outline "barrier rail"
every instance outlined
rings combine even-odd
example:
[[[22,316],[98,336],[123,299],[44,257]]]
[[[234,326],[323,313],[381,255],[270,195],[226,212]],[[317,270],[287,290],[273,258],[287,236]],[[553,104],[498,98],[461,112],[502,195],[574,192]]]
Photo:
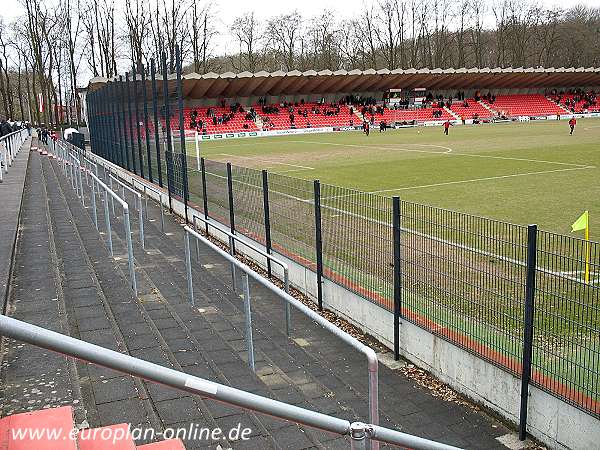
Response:
[[[14,159],[21,149],[22,145],[25,140],[28,133],[27,129],[21,129],[0,138],[0,183],[3,183],[4,174],[7,174],[9,169],[12,165]]]
[[[18,320],[0,314],[0,334],[7,337],[56,352],[68,356],[183,391],[220,401],[228,404],[340,435],[350,436],[351,450],[365,450],[367,437],[374,442],[382,442],[419,450],[461,450],[455,447],[386,428],[373,424],[366,424],[359,422],[350,423],[349,421],[278,401],[204,379],[139,359]]]
[[[148,221],[148,195],[147,191],[153,192],[158,195],[159,206],[160,208],[161,230],[164,234],[164,217],[162,197],[165,194],[158,189],[148,185],[139,181],[132,177],[132,185],[135,190],[136,186],[136,182],[143,187],[143,189],[145,200],[145,204],[146,218]]]
[[[122,197],[125,198],[125,190],[129,191],[136,197],[137,201],[138,208],[139,232],[140,241],[142,249],[145,249],[143,210],[142,205],[141,194],[134,189],[122,182],[117,178],[111,174],[109,176],[110,189],[112,190],[113,186],[112,182],[114,181],[119,184],[122,188]],[[111,201],[112,208],[114,216],[114,201]]]
[[[123,222],[128,255],[128,264],[131,286],[137,297],[137,284],[135,272],[133,248],[131,236],[131,227],[129,213],[129,207],[126,201],[120,197],[96,175],[90,172],[89,175],[92,180],[92,200],[94,223],[98,230],[96,194],[101,188],[104,192],[104,212],[107,238],[110,254],[114,256],[108,196],[110,196],[114,207],[115,200],[121,205],[123,213]],[[60,157],[65,163],[63,166],[67,178],[71,177],[72,185],[82,200],[83,205],[84,201],[83,185],[81,177],[81,170],[86,168],[81,165],[79,158],[75,156],[72,151],[59,143],[53,147]]]
[[[228,236],[230,253],[235,258],[235,248],[232,242],[236,241],[256,252],[270,261],[282,267],[284,274],[284,291],[289,294],[289,268],[287,264],[265,251],[249,243],[238,236],[223,228],[217,225],[209,219],[206,219],[193,213],[192,214],[192,222],[197,231],[196,219],[200,220],[206,225],[207,233],[208,235],[208,227],[211,226],[220,232]],[[290,307],[288,303],[284,302],[286,321],[286,332],[288,337],[290,335],[291,325],[291,318]],[[236,290],[235,283],[236,276],[235,266],[232,262],[231,266],[233,283],[233,289]],[[199,251],[198,242],[196,239],[196,254],[198,260],[199,258]],[[194,302],[193,291],[190,300],[193,306]]]
[[[246,317],[246,329],[250,332],[247,336],[249,353],[249,361],[251,350],[253,351],[251,332],[250,297],[248,276],[252,277],[258,283],[280,297],[290,305],[295,307],[306,316],[357,350],[364,354],[367,358],[369,377],[369,419],[371,423],[377,425],[379,421],[378,378],[378,360],[375,351],[365,345],[349,334],[342,330],[308,307],[247,266],[189,227],[184,226],[185,238],[186,264],[190,295],[193,296],[193,287],[189,239],[190,235],[199,240],[233,264],[244,273],[244,297]],[[376,443],[371,449],[378,450]]]

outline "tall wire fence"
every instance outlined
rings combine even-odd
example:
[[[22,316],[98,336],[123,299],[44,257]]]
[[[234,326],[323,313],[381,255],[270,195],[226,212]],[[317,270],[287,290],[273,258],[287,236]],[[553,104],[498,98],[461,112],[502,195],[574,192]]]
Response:
[[[533,242],[528,227],[400,200],[396,218],[392,198],[249,168],[187,156],[184,130],[188,112],[182,100],[180,76],[164,78],[167,70],[152,63],[149,69],[139,68],[124,77],[118,77],[87,96],[91,151],[163,187],[173,197],[214,219],[304,266],[312,274],[344,287],[366,300],[522,378],[527,371],[534,385],[595,416],[600,418],[600,244],[536,229]],[[527,320],[529,304],[532,320]],[[533,243],[534,256],[529,252]],[[528,292],[533,293],[528,304]]]

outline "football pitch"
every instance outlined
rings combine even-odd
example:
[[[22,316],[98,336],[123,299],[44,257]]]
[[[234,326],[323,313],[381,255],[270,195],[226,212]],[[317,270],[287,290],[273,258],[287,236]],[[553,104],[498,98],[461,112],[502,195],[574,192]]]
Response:
[[[591,238],[599,238],[600,230],[593,224],[600,223],[600,119],[580,119],[574,135],[570,136],[566,121],[531,122],[452,127],[447,137],[440,126],[389,130],[381,133],[374,128],[368,137],[361,132],[313,134],[200,142],[200,154],[207,159],[273,172],[309,180],[318,179],[326,183],[430,205],[519,224],[536,223],[541,229],[566,234],[570,233],[570,226],[584,210],[590,210]],[[189,163],[193,163],[196,152],[194,142],[187,142]]]

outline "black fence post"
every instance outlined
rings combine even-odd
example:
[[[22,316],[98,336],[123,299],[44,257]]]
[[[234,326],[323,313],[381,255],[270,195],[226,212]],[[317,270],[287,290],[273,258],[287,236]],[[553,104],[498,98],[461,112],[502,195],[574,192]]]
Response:
[[[235,220],[234,203],[233,190],[232,175],[231,164],[229,161],[226,166],[227,168],[227,178],[229,207],[230,229],[231,233],[235,235]],[[232,250],[235,254],[235,242],[236,241],[232,240]]]
[[[114,107],[115,106],[114,89],[114,82],[109,82],[107,94],[107,112],[111,117],[110,123],[111,127],[110,139],[111,137],[111,144],[114,148],[113,153],[114,163],[123,167],[120,157],[120,144],[116,130],[116,125],[117,121],[116,114]]]
[[[148,178],[151,183],[153,182],[152,163],[151,156],[150,140],[148,122],[149,124],[148,107],[147,82],[146,75],[146,70],[143,64],[140,68],[141,73],[141,77],[143,100],[144,106],[143,110],[144,114],[144,132],[146,149],[146,153],[148,169]]]
[[[140,115],[138,98],[139,98],[138,86],[137,67],[134,65],[132,68],[133,99],[135,106],[135,130],[137,135],[138,155],[140,173],[139,173],[142,178],[145,178],[144,173],[143,154],[141,138]]]
[[[158,99],[156,77],[156,71],[155,60],[151,58],[151,82],[152,86],[153,108],[154,134],[156,149],[157,168],[159,184],[160,187],[163,187],[162,172],[162,167],[160,147],[160,140],[159,129],[160,125],[158,113]]]
[[[134,123],[132,111],[131,100],[131,94],[129,78],[129,73],[125,73],[126,92],[127,114],[126,122],[128,123],[128,127],[129,133],[128,132],[131,153],[132,163],[132,169],[135,174],[138,174],[137,169],[135,149],[134,138]]]
[[[125,85],[123,81],[123,77],[119,76],[120,87],[121,107],[121,117],[119,121],[121,132],[122,130],[122,140],[124,143],[124,149],[126,160],[126,166],[127,170],[131,170],[130,158],[129,147],[127,136],[126,115],[125,110]]]
[[[268,172],[266,170],[262,170],[263,201],[264,216],[265,232],[265,240],[266,252],[270,255],[272,250],[271,233],[270,219],[269,198],[268,176]],[[268,277],[270,278],[272,274],[271,260],[267,258],[267,265]]]
[[[169,95],[168,80],[166,56],[165,52],[162,52],[162,65],[163,87],[163,98],[164,114],[166,133],[166,144],[165,155],[167,166],[167,182],[169,202],[169,211],[173,213],[172,204],[172,192],[171,187],[174,181],[173,179],[172,166],[172,148],[171,129],[170,118]]]
[[[176,50],[176,65],[177,87],[177,91],[179,115],[179,121],[180,143],[182,156],[181,160],[181,164],[183,187],[183,195],[186,225],[188,222],[188,193],[187,160],[186,144],[184,120],[182,84],[181,52],[179,46],[176,45],[175,52]]]
[[[527,431],[528,400],[529,392],[529,385],[531,377],[533,338],[533,328],[536,267],[537,249],[537,225],[529,225],[527,236],[527,265],[526,284],[524,314],[523,364],[522,365],[522,377],[520,407],[519,434],[519,439],[522,441],[526,439]]]
[[[393,199],[393,252],[394,258],[393,265],[394,271],[393,275],[394,287],[394,357],[396,361],[399,360],[399,325],[401,314],[402,286],[401,285],[401,245],[400,241],[401,237],[400,216],[400,199],[396,195]]]
[[[323,299],[322,286],[323,268],[322,245],[321,215],[321,205],[320,201],[321,197],[320,188],[320,180],[314,180],[314,197],[315,219],[316,256],[317,268],[317,292],[318,308],[321,312],[323,308]]]

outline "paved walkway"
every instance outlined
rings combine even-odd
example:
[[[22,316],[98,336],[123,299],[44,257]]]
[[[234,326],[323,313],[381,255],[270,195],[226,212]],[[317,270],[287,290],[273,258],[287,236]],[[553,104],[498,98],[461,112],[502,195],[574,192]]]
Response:
[[[8,173],[3,173],[3,181],[0,185],[0,299],[0,307],[4,311],[4,306],[7,296],[8,279],[19,220],[19,213],[21,209],[21,202],[25,179],[27,165],[31,140],[29,139],[23,145],[21,150],[13,161]]]
[[[150,203],[145,226],[146,250],[142,252],[138,238],[137,214],[132,214],[134,245],[139,294],[135,299],[128,285],[127,260],[119,212],[113,224],[114,260],[108,255],[102,217],[98,234],[92,221],[90,208],[83,208],[56,161],[31,153],[24,196],[22,219],[23,233],[18,243],[9,314],[15,317],[168,367],[349,420],[367,420],[367,372],[365,359],[310,320],[295,311],[291,338],[286,337],[282,301],[261,286],[251,284],[256,361],[256,374],[246,364],[243,305],[239,293],[231,291],[229,265],[217,254],[201,245],[193,273],[197,303],[194,309],[187,302],[182,226],[173,217],[165,216],[165,235],[161,232],[158,206]],[[248,441],[219,442],[236,449],[338,449],[350,447],[346,439],[172,390],[98,367],[69,361],[63,357],[7,340],[1,370],[2,414],[63,404],[76,405],[76,423],[95,426],[124,422],[161,431],[168,427],[200,426],[228,430],[240,424],[253,430]],[[462,447],[478,449],[506,448],[495,438],[511,432],[505,426],[472,407],[440,400],[398,371],[380,364],[381,425]],[[216,448],[218,442],[188,439],[186,449]],[[88,188],[86,205],[91,205]]]

